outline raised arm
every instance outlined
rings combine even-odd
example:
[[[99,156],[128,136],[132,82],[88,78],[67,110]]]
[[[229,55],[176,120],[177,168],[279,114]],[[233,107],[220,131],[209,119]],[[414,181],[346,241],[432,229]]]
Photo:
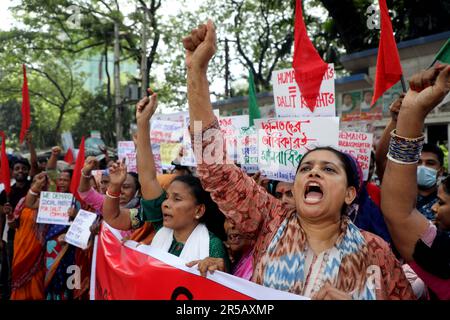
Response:
[[[85,161],[85,163],[81,173],[81,177],[80,182],[78,189],[79,192],[85,192],[89,191],[91,187],[90,182],[92,170],[98,166],[98,162],[96,158],[92,156],[89,156]]]
[[[391,115],[391,119],[388,124],[384,130],[376,149],[376,153],[375,157],[376,161],[376,173],[381,182],[382,181],[386,165],[388,150],[389,152],[390,133],[396,128],[398,116],[401,106],[403,99],[405,95],[403,92],[400,97],[393,102],[389,107]]]
[[[29,131],[27,131],[25,138],[26,143],[28,148],[30,152],[30,160],[31,168],[29,174],[30,177],[34,177],[35,175],[39,173],[37,157],[36,151],[33,144],[32,139],[32,133]]]
[[[46,173],[44,172],[40,172],[42,173],[37,174],[26,196],[25,201],[25,207],[33,209],[37,209],[39,206],[39,200],[40,192],[45,189],[45,188],[48,184],[48,178]]]
[[[120,209],[120,199],[121,189],[122,185],[126,179],[127,175],[127,170],[126,166],[123,161],[115,164],[110,168],[110,183],[107,191],[105,200],[103,204],[103,218],[108,224],[114,228],[121,230],[130,230],[131,228],[130,209]]]
[[[149,200],[158,198],[163,192],[163,190],[158,182],[155,164],[151,146],[150,133],[150,120],[156,109],[157,105],[157,94],[153,93],[150,97],[145,97],[137,104],[136,109],[137,131],[137,166],[142,195],[144,199]]]
[[[421,151],[420,142],[410,141],[421,137],[425,118],[428,113],[441,102],[450,89],[450,66],[445,65],[414,75],[410,81],[410,89],[404,99],[399,115],[396,131],[398,144],[392,140],[382,186],[381,207],[393,240],[397,249],[407,261],[411,261],[417,241],[422,238],[429,227],[429,221],[415,209],[415,205],[417,194],[417,161]],[[415,157],[411,155],[411,150],[415,150]]]
[[[235,222],[241,232],[248,233],[257,233],[262,225],[276,215],[282,213],[281,203],[256,184],[254,180],[246,175],[243,171],[233,164],[224,164],[227,160],[223,138],[219,125],[212,110],[207,73],[208,64],[216,51],[216,35],[213,21],[208,21],[207,25],[203,25],[192,31],[190,36],[183,39],[183,44],[186,50],[187,82],[187,91],[191,128],[191,133],[198,130],[195,125],[194,121],[202,121],[202,132],[194,132],[193,145],[201,144],[201,154],[195,153],[198,165],[197,173],[205,190],[211,193],[211,197],[218,205],[221,211]]]
[[[47,165],[46,169],[49,170],[55,170],[57,167],[57,161],[60,154],[62,150],[61,149],[59,146],[54,146],[51,151],[51,155],[47,163]]]

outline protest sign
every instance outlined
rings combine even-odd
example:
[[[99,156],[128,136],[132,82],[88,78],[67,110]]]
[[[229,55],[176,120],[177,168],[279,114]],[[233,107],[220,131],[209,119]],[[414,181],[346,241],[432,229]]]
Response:
[[[48,224],[69,225],[69,221],[68,210],[72,205],[73,195],[69,193],[47,192],[41,192],[40,197],[39,208],[37,218],[37,223]]]
[[[184,118],[188,113],[188,111],[180,111],[180,112],[165,114],[162,113],[154,114],[152,118],[152,121],[155,120],[174,121],[183,123],[184,119]]]
[[[92,300],[181,300],[186,298],[196,300],[251,300],[255,299],[268,300],[303,300],[308,298],[298,295],[265,287],[220,271],[216,271],[212,274],[208,273],[207,278],[200,276],[196,266],[192,268],[185,267],[187,262],[167,252],[131,241],[127,241],[122,245],[120,233],[103,223],[95,243],[91,277],[90,296]]]
[[[238,159],[238,163],[240,163],[242,168],[248,173],[255,173],[258,169],[258,137],[257,132],[254,127],[250,127],[246,128],[241,128],[238,135],[237,141]]]
[[[220,118],[219,123],[222,133],[223,133],[226,145],[226,149],[228,157],[234,161],[238,161],[238,152],[237,147],[238,141],[238,137],[241,128],[248,128],[249,124],[249,115],[242,115],[238,116],[222,117]]]
[[[294,182],[297,167],[302,157],[307,151],[319,146],[328,146],[338,148],[339,126],[339,119],[336,117],[306,117],[304,118],[291,118],[255,119],[255,127],[258,131],[258,161],[260,171],[270,179],[281,181]]]
[[[313,113],[307,106],[306,102],[296,82],[294,69],[285,69],[272,72],[272,78],[273,90],[275,106],[277,117],[300,117],[323,116],[336,116],[335,93],[335,85],[334,81],[335,75],[334,64],[328,64],[328,70],[325,72],[321,86],[319,95],[317,99],[316,106]]]
[[[183,123],[175,121],[159,120],[156,119],[151,121],[151,131],[150,135],[152,143],[174,143],[181,142],[183,137]]]
[[[80,248],[84,250],[88,247],[88,242],[91,235],[90,228],[98,216],[94,213],[83,210],[80,210],[69,228],[68,232],[66,233],[65,240],[68,243]]]
[[[371,151],[372,150],[373,134],[369,133],[361,132],[339,131],[339,150],[343,152],[347,153],[353,156],[358,162],[363,172],[364,181],[367,181],[369,172]]]
[[[153,155],[155,166],[156,171],[158,174],[162,174],[163,172],[161,163],[160,144],[156,144],[156,143],[151,145]]]
[[[135,146],[133,141],[119,141],[118,144],[118,158],[121,162],[124,158],[126,159],[127,171],[130,172],[137,172],[136,153]]]
[[[61,139],[64,151],[66,151],[66,152],[70,149],[74,150],[74,143],[73,138],[71,132],[66,131],[61,134]]]
[[[172,167],[172,161],[177,158],[180,151],[182,147],[182,143],[162,143],[160,144],[161,164],[163,169],[167,169],[171,167]]]

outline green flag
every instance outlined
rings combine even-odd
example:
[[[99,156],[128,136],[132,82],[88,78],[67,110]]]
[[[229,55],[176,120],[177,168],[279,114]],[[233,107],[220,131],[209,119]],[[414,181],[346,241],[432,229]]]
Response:
[[[249,91],[248,98],[249,118],[249,125],[252,126],[254,125],[254,119],[262,118],[261,117],[259,107],[257,103],[255,86],[254,83],[254,79],[253,74],[250,70],[249,73]]]
[[[442,63],[450,64],[450,39],[447,40],[447,41],[442,48],[441,48],[436,56],[435,61],[438,61]]]

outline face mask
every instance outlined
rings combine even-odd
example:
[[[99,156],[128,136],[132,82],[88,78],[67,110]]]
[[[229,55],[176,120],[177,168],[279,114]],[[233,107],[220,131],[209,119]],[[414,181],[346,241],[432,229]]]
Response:
[[[437,170],[424,166],[418,166],[417,169],[417,182],[418,186],[426,188],[430,188],[434,186],[436,184],[437,180]]]

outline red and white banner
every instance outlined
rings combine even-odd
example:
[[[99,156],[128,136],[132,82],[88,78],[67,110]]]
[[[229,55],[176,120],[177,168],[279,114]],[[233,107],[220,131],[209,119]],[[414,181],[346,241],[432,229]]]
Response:
[[[240,278],[218,271],[206,278],[201,277],[195,265],[192,269],[185,266],[186,261],[166,252],[144,245],[140,245],[133,241],[128,241],[124,244],[120,242],[121,237],[118,231],[103,223],[100,233],[96,240],[92,270],[90,295],[92,300],[184,300],[188,299],[199,300],[250,300],[254,299],[271,300],[300,300],[308,298],[264,287]]]

